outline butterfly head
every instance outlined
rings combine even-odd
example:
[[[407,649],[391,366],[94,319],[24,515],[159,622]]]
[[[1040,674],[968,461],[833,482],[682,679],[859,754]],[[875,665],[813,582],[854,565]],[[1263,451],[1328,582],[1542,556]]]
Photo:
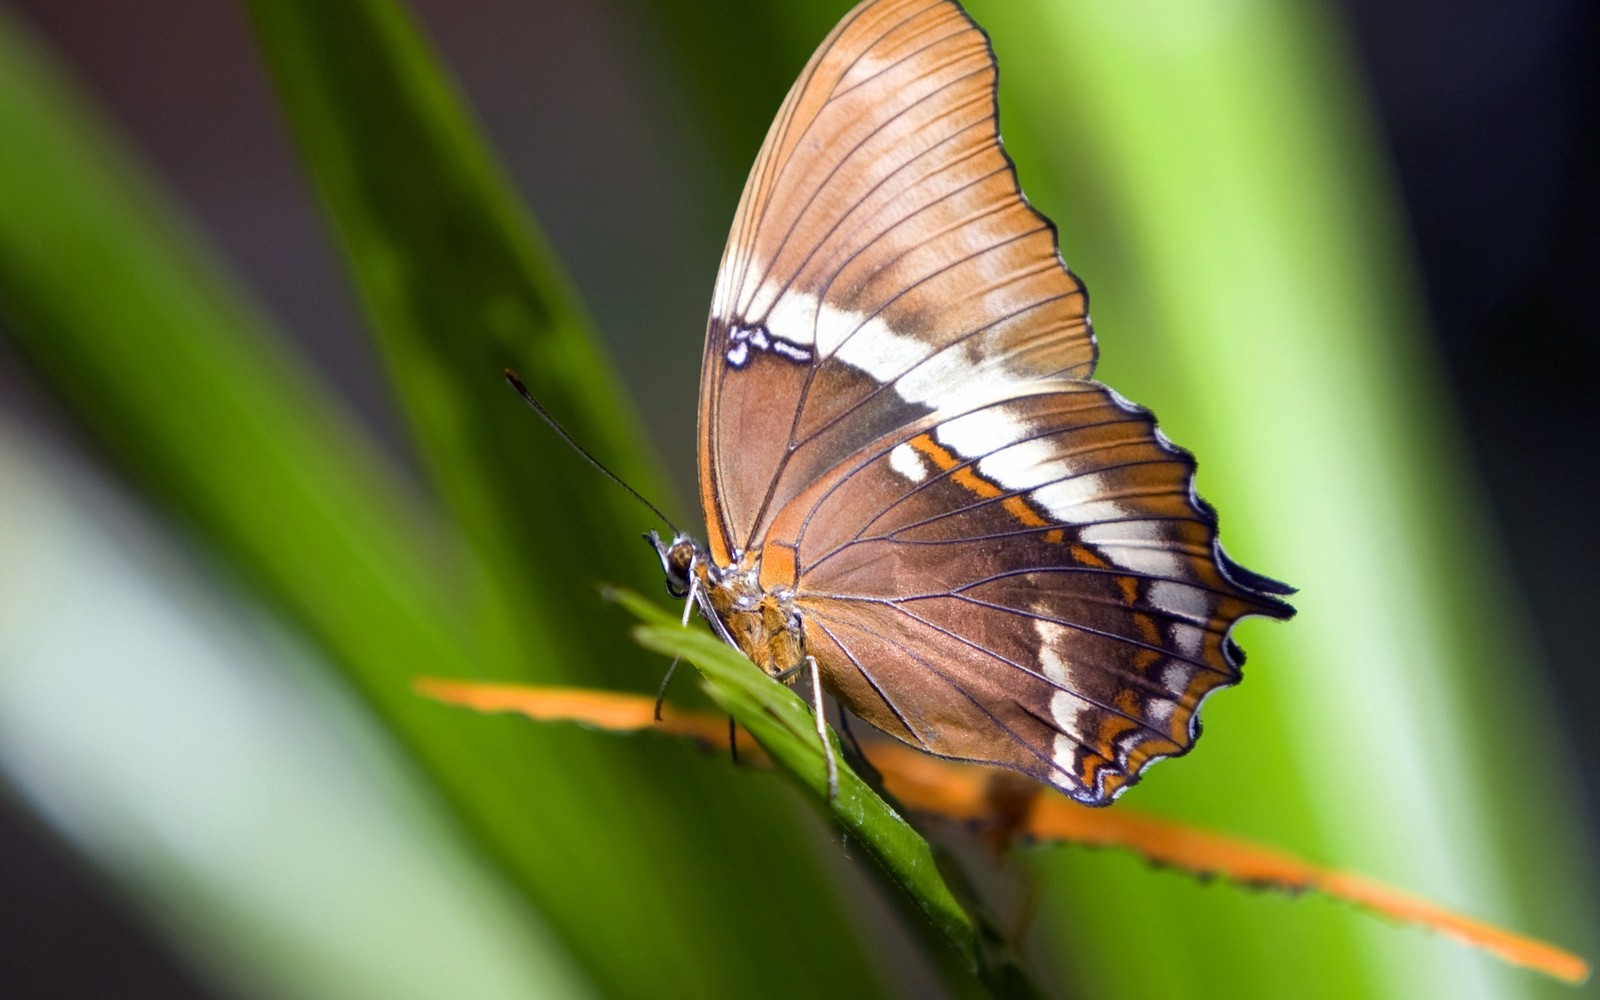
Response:
[[[676,535],[669,544],[652,530],[644,536],[656,551],[661,561],[668,591],[673,597],[680,598],[687,596],[696,565],[702,558],[698,545],[685,535]]]

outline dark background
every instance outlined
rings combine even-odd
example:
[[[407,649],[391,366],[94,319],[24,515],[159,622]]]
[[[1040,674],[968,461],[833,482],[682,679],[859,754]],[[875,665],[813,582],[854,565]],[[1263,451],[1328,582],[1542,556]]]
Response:
[[[1485,488],[1541,645],[1507,672],[1548,668],[1592,817],[1600,800],[1600,686],[1591,645],[1600,601],[1600,332],[1593,317],[1600,276],[1600,201],[1597,197],[1597,8],[1580,0],[1341,0],[1404,201],[1437,338]],[[560,253],[586,281],[582,290],[616,345],[651,427],[691,427],[697,358],[669,348],[660,325],[700,324],[731,201],[719,211],[716,190],[679,200],[652,197],[661,176],[693,167],[693,125],[674,120],[670,97],[649,96],[650,47],[633,8],[621,1],[587,4],[541,0],[430,0],[417,6]],[[13,0],[85,81],[96,99],[203,223],[273,311],[382,431],[394,427],[391,406],[280,122],[239,7],[196,0]],[[177,997],[205,995],[184,969],[39,827],[0,797],[0,996]],[[679,472],[692,469],[690,435],[659,432],[663,456]],[[662,257],[659,239],[629,239],[637,232],[683,234],[681,252]],[[675,190],[694,190],[694,181],[679,175]]]

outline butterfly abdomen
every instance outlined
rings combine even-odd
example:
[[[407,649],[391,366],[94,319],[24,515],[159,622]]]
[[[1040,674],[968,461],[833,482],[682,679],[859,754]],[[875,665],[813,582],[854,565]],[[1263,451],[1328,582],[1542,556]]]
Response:
[[[727,634],[741,651],[771,676],[792,679],[806,656],[798,615],[790,599],[781,593],[766,592],[750,577],[731,569],[715,576],[708,574],[702,579],[712,608]]]

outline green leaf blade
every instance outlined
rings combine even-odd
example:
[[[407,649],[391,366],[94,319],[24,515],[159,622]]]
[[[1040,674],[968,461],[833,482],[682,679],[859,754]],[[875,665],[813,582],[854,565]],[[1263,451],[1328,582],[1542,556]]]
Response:
[[[620,475],[658,495],[639,427],[562,272],[524,212],[403,5],[381,0],[253,3],[256,26],[290,121],[412,428],[427,474],[483,571],[469,611],[486,656],[482,669],[457,676],[642,686],[647,662],[599,606],[589,583],[599,578],[643,581],[658,571],[638,538],[642,512],[537,422],[500,378],[513,367],[572,433]],[[530,892],[600,983],[617,995],[644,996],[684,991],[732,994],[876,990],[876,973],[788,804],[775,789],[750,785],[728,790],[688,756],[538,733],[542,747],[516,764],[538,776],[542,823],[488,831],[515,856]],[[772,945],[771,927],[806,926],[805,953]],[[596,904],[605,899],[631,900],[620,913]]]
[[[664,656],[685,658],[702,673],[707,691],[714,702],[748,730],[788,776],[811,795],[853,839],[865,846],[898,888],[912,900],[968,965],[977,970],[977,933],[972,920],[945,883],[930,846],[904,818],[845,764],[843,750],[831,726],[826,730],[838,768],[838,794],[830,798],[825,758],[811,713],[794,692],[762,672],[742,654],[705,631],[684,627],[650,602],[626,591],[612,591],[610,596],[647,623],[633,629],[639,643]]]

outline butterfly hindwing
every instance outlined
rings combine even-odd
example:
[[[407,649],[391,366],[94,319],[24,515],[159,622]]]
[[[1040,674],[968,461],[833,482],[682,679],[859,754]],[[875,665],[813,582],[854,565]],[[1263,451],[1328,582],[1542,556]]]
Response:
[[[1207,693],[1238,680],[1238,656],[1227,633],[1245,614],[1287,615],[1268,580],[1236,573],[1216,544],[1215,514],[1192,493],[1193,459],[1162,437],[1149,414],[1095,382],[1045,381],[1010,399],[923,421],[862,450],[796,497],[776,518],[762,553],[762,586],[793,590],[811,650],[840,701],[868,721],[933,753],[1020,769],[1087,803],[1107,802],[1152,761],[1186,752],[1198,734],[1197,709]]]

